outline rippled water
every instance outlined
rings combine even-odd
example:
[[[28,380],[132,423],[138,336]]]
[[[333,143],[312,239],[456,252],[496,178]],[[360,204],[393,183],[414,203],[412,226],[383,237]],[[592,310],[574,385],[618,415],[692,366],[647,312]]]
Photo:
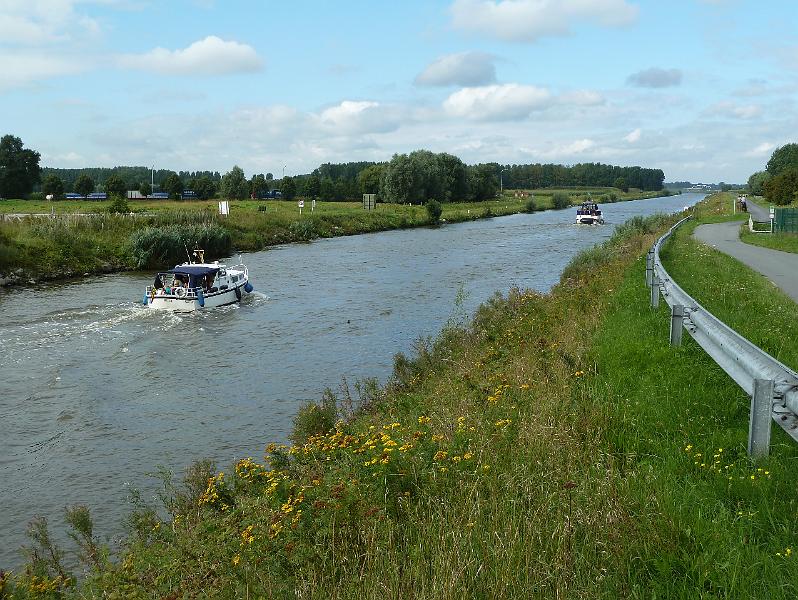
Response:
[[[158,483],[147,475],[161,465],[177,471],[199,458],[209,457],[225,468],[237,458],[261,455],[266,442],[286,440],[294,413],[303,402],[319,399],[325,387],[337,387],[342,378],[388,377],[396,351],[409,351],[417,337],[436,334],[455,311],[457,292],[465,292],[462,314],[469,314],[495,291],[505,292],[512,286],[548,291],[575,253],[610,236],[614,225],[632,216],[676,211],[701,199],[693,194],[603,206],[608,225],[595,227],[573,226],[573,210],[520,215],[427,229],[417,229],[323,240],[308,244],[288,245],[243,256],[257,291],[241,304],[184,316],[148,311],[139,302],[151,274],[124,274],[96,277],[72,283],[0,291],[0,567],[17,566],[26,523],[33,515],[44,515],[60,530],[64,506],[83,502],[91,507],[100,537],[119,535],[130,483],[151,496]]]

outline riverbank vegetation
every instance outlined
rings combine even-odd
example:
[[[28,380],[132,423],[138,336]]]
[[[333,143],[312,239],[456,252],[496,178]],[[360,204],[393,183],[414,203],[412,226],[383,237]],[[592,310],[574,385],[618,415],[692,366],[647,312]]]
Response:
[[[140,501],[130,519],[130,537],[112,559],[82,519],[81,546],[88,574],[77,587],[40,542],[29,570],[4,576],[7,597],[156,597],[385,598],[673,597],[786,598],[795,594],[796,510],[793,489],[798,469],[796,445],[775,429],[771,458],[752,464],[745,455],[748,398],[689,338],[680,349],[667,345],[668,309],[650,310],[644,281],[645,251],[674,218],[635,219],[619,228],[609,243],[579,254],[548,296],[518,289],[483,304],[469,324],[453,318],[435,341],[419,341],[414,356],[396,355],[393,379],[383,388],[369,381],[328,393],[320,403],[304,407],[296,417],[292,446],[267,445],[264,456],[243,460],[223,471],[199,462],[178,487],[166,479],[160,507]],[[671,261],[684,258],[674,245]]]
[[[429,225],[430,219],[424,206],[380,203],[373,211],[365,211],[360,203],[317,202],[315,208],[308,201],[301,215],[295,203],[283,201],[232,200],[230,216],[218,216],[216,201],[129,200],[127,204],[132,214],[111,214],[112,201],[67,200],[57,202],[16,200],[0,202],[0,212],[19,214],[29,211],[43,216],[0,220],[0,279],[21,282],[142,268],[160,268],[172,265],[186,258],[186,248],[204,244],[209,259],[225,257],[233,251],[252,251],[283,243]],[[525,194],[509,192],[491,201],[463,203],[441,202],[443,222],[452,223],[552,208],[554,194],[567,194],[565,203],[580,203],[592,190],[542,191]],[[617,200],[653,194],[632,190],[615,196]],[[52,211],[56,218],[46,217]]]

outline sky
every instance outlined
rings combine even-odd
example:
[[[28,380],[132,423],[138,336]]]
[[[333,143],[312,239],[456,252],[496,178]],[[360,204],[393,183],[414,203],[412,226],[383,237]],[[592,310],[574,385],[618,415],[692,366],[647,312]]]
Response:
[[[457,155],[467,163],[494,162],[505,164],[598,162],[664,169],[666,181],[743,182],[755,171],[762,170],[775,147],[798,140],[798,3],[794,0],[489,0],[259,0],[0,0],[0,135],[11,133],[42,154],[41,166],[68,168],[137,165],[180,171],[209,170],[225,172],[238,164],[247,174],[302,175],[325,162],[380,161],[421,148]]]

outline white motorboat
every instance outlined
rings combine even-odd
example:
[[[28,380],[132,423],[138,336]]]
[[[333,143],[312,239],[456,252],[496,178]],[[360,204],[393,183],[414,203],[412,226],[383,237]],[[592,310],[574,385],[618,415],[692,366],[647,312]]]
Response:
[[[595,224],[603,224],[604,222],[602,212],[594,201],[587,201],[582,203],[576,212],[576,224],[586,224],[590,225]]]
[[[157,274],[154,283],[146,288],[143,299],[144,305],[151,309],[181,312],[192,312],[197,310],[222,306],[239,302],[245,294],[251,293],[254,289],[248,278],[248,268],[242,264],[227,266],[216,261],[212,263],[205,263],[203,250],[195,250],[194,254],[199,262],[190,262],[177,265],[172,269]]]

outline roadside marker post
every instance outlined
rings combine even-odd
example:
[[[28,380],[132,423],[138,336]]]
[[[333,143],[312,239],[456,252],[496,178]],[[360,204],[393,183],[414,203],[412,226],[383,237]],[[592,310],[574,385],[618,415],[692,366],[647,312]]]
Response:
[[[748,455],[753,458],[760,458],[768,456],[770,441],[774,391],[774,381],[767,379],[755,379],[750,412],[748,448]]]
[[[659,286],[659,278],[655,275],[652,276],[651,297],[651,306],[655,309],[657,309],[659,305],[659,297],[660,293]]]
[[[673,346],[680,346],[682,341],[682,332],[684,323],[685,307],[681,305],[675,305],[672,307],[670,331],[670,344]]]
[[[299,211],[300,217],[302,213],[302,209],[304,206],[304,200],[299,200],[298,203]]]

